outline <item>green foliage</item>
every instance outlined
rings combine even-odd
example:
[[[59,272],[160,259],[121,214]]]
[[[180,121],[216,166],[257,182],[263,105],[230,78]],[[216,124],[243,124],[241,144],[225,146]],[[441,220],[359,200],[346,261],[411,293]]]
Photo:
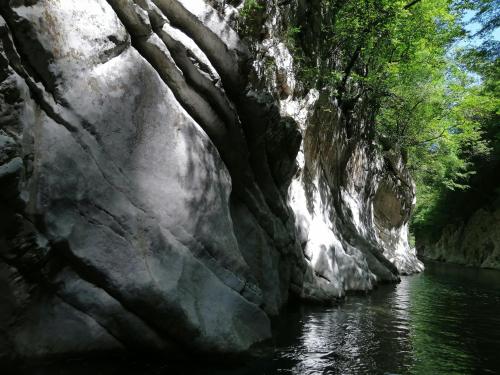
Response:
[[[413,222],[413,228],[418,237],[435,240],[444,226],[449,223],[465,220],[476,210],[482,207],[491,207],[498,202],[500,181],[500,108],[498,81],[500,70],[497,52],[484,46],[457,51],[456,58],[463,69],[476,75],[472,78],[476,83],[461,86],[463,96],[454,109],[455,121],[468,131],[458,135],[461,139],[459,152],[455,152],[456,158],[466,165],[465,173],[456,172],[451,185],[441,184],[442,179],[439,175],[427,176],[422,172],[416,175],[422,179],[417,181],[419,203]],[[454,169],[443,163],[439,166],[448,173]],[[468,189],[456,189],[456,185],[466,184]]]
[[[457,0],[454,4],[456,10],[463,12],[466,11],[470,11],[474,12],[474,16],[472,17],[471,22],[480,24],[481,26],[478,31],[472,35],[476,37],[488,37],[496,28],[500,27],[500,0]]]
[[[356,82],[362,84],[364,90],[379,90],[371,96],[383,94],[387,70],[396,69],[411,61],[417,51],[426,47],[433,57],[439,55],[440,49],[461,30],[453,24],[453,18],[447,10],[448,1],[441,0],[417,2],[410,7],[406,1],[385,0],[362,0],[356,1],[324,0],[307,6],[311,9],[304,15],[299,13],[300,18],[292,28],[301,30],[293,35],[301,49],[302,69],[309,74],[315,68],[314,84],[318,87],[332,86],[335,94],[341,96],[347,94],[348,87],[354,87]],[[433,35],[433,40],[427,39],[429,35]],[[443,31],[436,33],[437,28]]]
[[[245,18],[250,16],[255,12],[261,9],[263,9],[263,5],[259,4],[258,0],[245,0],[242,10],[240,11],[240,15]]]
[[[330,91],[345,111],[352,111],[360,101],[368,102],[375,115],[373,122],[379,139],[408,156],[408,164],[417,183],[417,205],[412,226],[422,233],[432,228],[439,228],[450,219],[444,203],[449,192],[468,190],[483,160],[489,160],[499,153],[500,148],[498,124],[499,93],[498,60],[498,43],[484,39],[480,47],[455,49],[456,42],[465,40],[472,36],[465,31],[463,19],[465,12],[475,12],[472,21],[481,21],[483,26],[475,33],[485,39],[498,24],[499,0],[359,0],[355,1],[333,0],[314,0],[298,10],[298,19],[290,27],[286,40],[299,64],[300,79],[310,87]]]
[[[263,18],[263,11],[265,10],[265,6],[262,5],[259,0],[245,0],[242,8],[239,13],[240,17],[238,24],[238,29],[239,33],[243,36],[249,36],[256,35],[260,31],[261,25]]]
[[[294,52],[295,50],[295,40],[297,35],[301,32],[301,28],[297,26],[291,26],[287,29],[285,37],[285,41],[290,51]]]
[[[494,191],[500,183],[500,178],[496,172],[500,167],[500,114],[498,42],[491,40],[483,39],[482,43],[448,50],[447,74],[444,81],[446,88],[444,92],[447,103],[445,115],[439,122],[449,121],[444,138],[437,143],[440,154],[436,155],[426,149],[412,151],[413,159],[411,163],[416,178],[418,203],[412,226],[418,237],[435,239],[445,225],[452,222],[464,220],[480,207],[491,205],[499,195]],[[475,35],[479,34],[484,38],[491,29],[491,25],[498,23],[498,12],[497,19],[485,20],[491,5],[499,1],[457,1],[453,3],[455,11],[474,10],[478,11],[472,21],[480,21],[479,14],[490,26],[483,25]],[[463,35],[464,41],[471,35]]]

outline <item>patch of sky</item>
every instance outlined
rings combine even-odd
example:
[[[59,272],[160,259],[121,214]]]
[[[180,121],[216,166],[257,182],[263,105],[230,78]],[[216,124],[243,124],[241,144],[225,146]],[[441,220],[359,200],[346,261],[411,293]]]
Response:
[[[467,36],[458,40],[452,45],[450,47],[447,54],[448,58],[453,59],[457,51],[462,49],[478,47],[489,39],[490,40],[500,41],[500,28],[496,28],[491,34],[483,38],[478,36],[477,33],[481,30],[482,26],[480,22],[474,22],[473,19],[477,12],[478,11],[468,10],[463,14],[462,22],[468,34]],[[481,83],[481,77],[473,72],[467,72],[473,81],[473,85]]]

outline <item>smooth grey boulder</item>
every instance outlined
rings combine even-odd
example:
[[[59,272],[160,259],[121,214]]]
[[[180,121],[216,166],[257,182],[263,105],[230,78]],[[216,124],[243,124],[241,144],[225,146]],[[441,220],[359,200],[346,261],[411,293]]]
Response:
[[[31,5],[2,5],[2,41],[8,64],[3,70],[19,94],[20,115],[14,122],[2,123],[2,130],[17,136],[16,156],[1,165],[1,182],[13,190],[12,176],[19,175],[16,193],[24,206],[10,216],[20,215],[20,220],[36,223],[32,235],[45,237],[50,256],[34,270],[39,275],[33,286],[44,294],[53,289],[65,307],[49,315],[62,314],[82,333],[89,327],[74,317],[84,314],[85,319],[113,334],[114,345],[131,347],[147,345],[161,351],[173,341],[193,350],[213,352],[237,352],[270,335],[269,319],[259,306],[261,293],[239,251],[229,211],[231,179],[212,141],[180,104],[161,76],[131,44],[129,34],[110,5],[104,1],[95,0],[85,4],[78,1],[59,3],[39,1]],[[50,346],[44,351],[22,344],[12,346],[12,355],[31,356],[79,352],[80,334],[72,337],[70,329],[63,346]],[[29,329],[29,321],[20,316],[13,317],[15,329],[5,333],[11,341],[16,331],[32,332],[31,340],[36,341],[43,332]],[[29,272],[27,262],[20,256],[6,262],[22,275]],[[29,305],[44,311],[49,308],[51,298],[28,301]],[[5,252],[26,251],[8,237]],[[71,282],[63,274],[68,266],[72,269],[72,278],[81,278],[81,282]],[[29,173],[22,161],[30,158],[33,165]],[[140,337],[141,327],[150,327]]]

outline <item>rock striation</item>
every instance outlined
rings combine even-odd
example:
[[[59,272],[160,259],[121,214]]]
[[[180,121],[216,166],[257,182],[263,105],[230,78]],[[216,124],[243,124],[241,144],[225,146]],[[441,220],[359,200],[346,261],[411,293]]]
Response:
[[[415,196],[413,183],[398,152],[378,150],[371,135],[369,118],[347,112],[321,92],[296,90],[293,55],[273,32],[286,17],[277,5],[270,5],[266,37],[254,44],[243,42],[234,27],[243,4],[196,0],[9,0],[0,4],[0,359],[31,358],[120,350],[172,353],[228,353],[245,351],[253,344],[270,337],[270,319],[292,296],[324,302],[343,296],[348,290],[369,290],[381,281],[397,281],[399,275],[423,269],[407,241],[407,227]],[[261,69],[267,60],[274,62],[270,69]]]

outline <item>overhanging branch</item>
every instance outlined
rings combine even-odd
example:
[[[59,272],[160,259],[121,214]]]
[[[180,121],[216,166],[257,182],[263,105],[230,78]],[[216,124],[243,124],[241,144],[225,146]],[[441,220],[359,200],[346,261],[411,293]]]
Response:
[[[414,0],[404,6],[405,11],[406,10],[410,8],[420,2],[422,0]]]
[[[415,142],[409,145],[411,146],[415,146],[427,143],[431,141],[436,140],[440,138],[445,134],[446,130],[446,129],[442,131],[441,134],[432,138],[424,140],[419,142]]]

